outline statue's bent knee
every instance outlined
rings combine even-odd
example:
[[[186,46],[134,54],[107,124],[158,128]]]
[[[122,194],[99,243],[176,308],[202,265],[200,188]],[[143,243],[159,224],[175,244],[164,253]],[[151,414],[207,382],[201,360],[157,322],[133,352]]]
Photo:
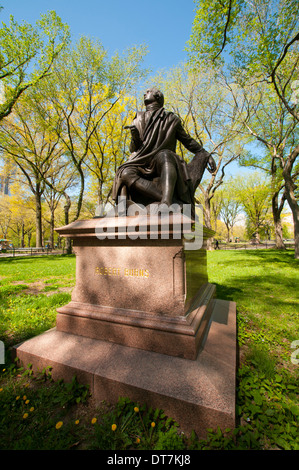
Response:
[[[176,166],[176,155],[170,150],[166,149],[159,152],[156,157],[156,161],[158,165],[160,168],[164,166],[166,164]]]
[[[123,170],[121,175],[121,179],[123,183],[124,184],[128,187],[130,187],[139,177],[138,170],[135,168],[130,168],[128,167]]]

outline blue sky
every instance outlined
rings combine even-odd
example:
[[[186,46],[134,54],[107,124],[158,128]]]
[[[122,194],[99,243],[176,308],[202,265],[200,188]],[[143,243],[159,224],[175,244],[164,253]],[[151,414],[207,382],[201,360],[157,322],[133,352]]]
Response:
[[[73,38],[77,39],[83,35],[99,39],[105,49],[112,54],[116,51],[122,51],[131,46],[144,44],[148,46],[149,53],[144,64],[155,72],[160,69],[174,67],[188,58],[184,49],[191,33],[193,20],[195,15],[195,4],[193,0],[77,0],[0,0],[0,3],[4,8],[0,14],[1,21],[8,22],[11,13],[18,22],[24,20],[33,24],[39,19],[41,13],[45,13],[49,10],[55,10],[62,20],[70,26]]]

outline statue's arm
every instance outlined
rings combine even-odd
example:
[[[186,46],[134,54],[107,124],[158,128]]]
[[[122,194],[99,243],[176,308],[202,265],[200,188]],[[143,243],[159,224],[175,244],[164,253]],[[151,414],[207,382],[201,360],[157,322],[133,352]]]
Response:
[[[130,144],[129,149],[131,153],[135,152],[139,150],[143,143],[142,139],[141,139],[139,130],[141,117],[139,116],[142,114],[137,112],[131,125],[128,125],[123,128],[125,129],[129,129],[131,133],[131,140]]]
[[[186,132],[181,123],[178,124],[176,131],[176,136],[179,141],[183,144],[186,149],[195,154],[200,152],[201,151],[203,147],[202,142],[198,142],[194,139]]]
[[[131,153],[136,152],[141,147],[143,142],[142,141],[140,137],[139,131],[135,125],[131,125],[129,126],[125,126],[124,129],[130,129],[131,133],[131,140],[129,149]]]
[[[181,123],[178,125],[177,132],[177,139],[184,145],[186,149],[202,158],[206,158],[206,151],[204,150],[202,142],[199,143],[188,134],[184,129]],[[212,173],[216,171],[216,164],[212,156],[210,154],[209,157],[207,161],[207,168],[210,173]]]
[[[135,126],[131,126],[130,128],[131,132],[131,136],[130,151],[132,153],[138,151],[140,147],[141,147],[143,142],[142,141],[138,130]]]

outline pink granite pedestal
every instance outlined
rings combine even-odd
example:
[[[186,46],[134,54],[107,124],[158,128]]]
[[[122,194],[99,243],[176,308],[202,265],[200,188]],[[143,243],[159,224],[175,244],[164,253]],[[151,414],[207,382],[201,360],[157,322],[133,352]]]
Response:
[[[143,237],[132,239],[123,229],[133,223],[131,218],[119,218],[116,225],[107,219],[94,219],[87,221],[79,221],[56,230],[62,236],[71,237],[76,255],[76,282],[70,303],[58,309],[56,328],[15,347],[16,355],[23,364],[32,363],[34,371],[51,365],[53,378],[70,380],[75,374],[79,381],[89,384],[91,392],[96,400],[114,402],[121,396],[126,396],[137,402],[164,409],[167,414],[175,418],[186,431],[195,430],[200,436],[204,436],[207,428],[233,428],[235,421],[236,324],[236,307],[234,303],[215,299],[215,286],[208,282],[205,246],[192,250],[186,250],[186,239],[176,233],[178,225],[173,224],[170,228],[170,236],[165,239],[162,225],[158,226],[155,234],[150,239],[147,221],[138,227]],[[103,227],[109,228],[110,239],[98,237]],[[203,243],[212,233],[203,229]]]

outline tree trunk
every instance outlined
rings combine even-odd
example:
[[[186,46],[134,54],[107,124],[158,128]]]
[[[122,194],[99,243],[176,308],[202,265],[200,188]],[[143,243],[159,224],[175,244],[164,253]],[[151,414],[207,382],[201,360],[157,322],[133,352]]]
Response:
[[[37,192],[35,193],[36,213],[36,247],[41,248],[42,246],[42,214],[41,195]]]
[[[281,250],[285,250],[286,248],[283,239],[283,234],[281,221],[280,217],[276,220],[274,217],[275,238],[276,248]]]
[[[32,233],[30,232],[27,233],[28,243],[28,247],[30,247],[31,243],[31,241]]]
[[[50,229],[50,248],[53,249],[54,247],[54,236],[55,218],[54,209],[51,209]]]
[[[226,224],[224,225],[226,225],[227,233],[227,243],[231,242],[230,241],[231,235],[230,230],[230,226]]]
[[[281,213],[281,209],[279,209],[278,200],[278,193],[275,193],[273,197],[272,198],[272,211],[274,224],[275,232],[275,238],[276,248],[281,250],[285,250],[286,248],[283,239],[282,227],[280,215]]]
[[[260,226],[259,221],[257,221],[256,224],[255,239],[256,243],[259,244],[260,242],[260,232],[259,234]]]
[[[292,152],[289,158],[284,167],[283,171],[283,175],[285,183],[285,194],[290,208],[292,212],[294,224],[294,232],[295,254],[295,259],[299,259],[299,206],[296,198],[295,193],[296,186],[292,178],[292,174],[291,174],[294,162],[297,157],[299,153],[299,144]]]
[[[299,259],[299,207],[297,202],[287,195],[287,199],[292,212],[294,225],[294,234],[295,254],[295,259]]]
[[[211,209],[210,198],[205,193],[204,198],[204,224],[207,228],[212,230],[211,219]],[[213,238],[208,238],[206,244],[207,250],[212,250],[213,246]]]
[[[66,225],[70,224],[69,223],[69,212],[71,205],[71,200],[67,193],[64,193],[64,194],[66,201],[66,202],[64,206],[65,224]],[[66,252],[67,254],[71,254],[72,252],[71,239],[68,237],[66,237]]]
[[[83,200],[84,191],[85,187],[85,181],[84,174],[81,167],[77,165],[77,167],[80,177],[80,182],[81,182],[80,186],[80,190],[77,202],[77,207],[76,214],[74,220],[76,220],[79,218],[82,206]]]
[[[18,248],[21,247],[20,242],[20,230],[18,225],[17,224],[17,228],[15,232],[17,236],[18,243],[17,244]]]
[[[299,210],[297,210],[296,222],[294,219],[294,233],[295,251],[295,258],[298,259],[299,259]]]
[[[24,222],[22,222],[21,225],[21,247],[24,248],[25,246],[25,235],[24,226]]]

